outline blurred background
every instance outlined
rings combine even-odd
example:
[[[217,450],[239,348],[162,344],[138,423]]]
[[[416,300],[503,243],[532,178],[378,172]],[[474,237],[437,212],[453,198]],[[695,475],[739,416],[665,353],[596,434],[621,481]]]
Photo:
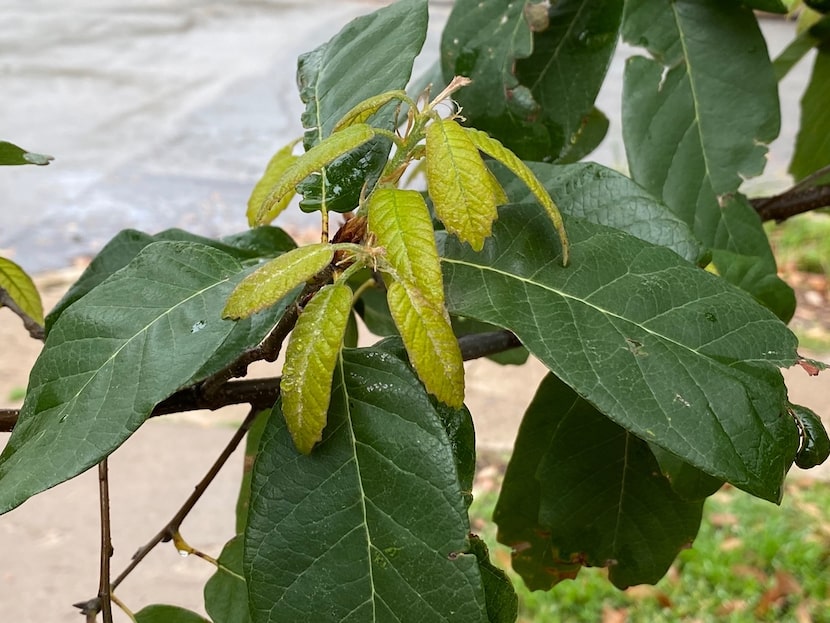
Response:
[[[296,57],[330,38],[349,20],[389,2],[355,0],[198,2],[194,0],[74,0],[70,3],[0,0],[0,138],[56,158],[48,167],[0,167],[0,252],[37,277],[49,307],[108,239],[126,227],[154,233],[171,226],[214,237],[244,230],[248,194],[273,152],[302,133],[295,75]],[[658,587],[618,593],[590,575],[588,582],[566,583],[551,594],[523,594],[523,621],[830,621],[827,574],[830,555],[830,532],[823,519],[830,502],[826,484],[811,471],[793,484],[783,511],[732,490],[719,495],[708,511],[709,526],[691,551]],[[0,620],[18,623],[80,621],[70,604],[91,598],[97,590],[98,535],[96,474],[89,473],[33,499],[0,519]],[[200,414],[148,423],[111,458],[116,572],[170,518],[232,434],[229,423],[242,418],[238,410],[225,414]],[[470,407],[476,417],[481,459],[473,528],[494,540],[488,518],[521,414],[543,372],[541,366],[502,369],[482,360],[469,363]],[[816,353],[829,352],[826,272],[830,267],[830,221],[823,215],[804,215],[771,230],[785,278],[797,288],[800,305],[794,325],[803,344]],[[117,594],[136,610],[150,602],[175,603],[201,611],[201,587],[213,568],[192,556],[182,560],[169,544],[155,553]],[[216,555],[233,531],[233,506],[242,460],[236,455],[182,531],[195,547]],[[772,194],[789,186],[787,169],[798,125],[799,100],[810,74],[811,54],[781,82],[782,134],[771,147],[766,175],[749,183],[748,194]],[[38,347],[9,312],[0,312],[0,406],[19,407]],[[636,49],[620,46],[597,104],[611,120],[609,135],[590,159],[617,169],[626,170],[619,122],[623,64]],[[830,384],[827,375],[811,382],[797,369],[787,376],[795,400],[830,415]],[[452,2],[432,0],[430,33],[414,76],[426,71],[437,60],[440,34]],[[794,37],[795,24],[778,18],[761,20],[772,57]],[[290,210],[276,223],[299,237],[316,235],[317,217]],[[500,565],[509,565],[509,552],[503,548],[494,551]]]

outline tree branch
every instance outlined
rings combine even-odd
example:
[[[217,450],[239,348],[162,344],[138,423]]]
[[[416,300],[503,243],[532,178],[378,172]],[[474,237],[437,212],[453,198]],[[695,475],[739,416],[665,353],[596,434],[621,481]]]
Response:
[[[764,221],[773,220],[780,223],[793,216],[821,208],[830,207],[830,185],[824,185],[807,188],[796,186],[778,195],[772,197],[758,198],[750,200],[753,207]]]
[[[154,408],[149,417],[153,417],[196,410],[215,410],[235,404],[249,404],[255,411],[269,408],[275,403],[279,392],[280,378],[274,376],[268,378],[227,381],[217,387],[207,387],[202,383],[180,390],[160,403]],[[459,340],[462,357],[465,361],[493,355],[523,345],[514,334],[506,330],[461,336]],[[11,432],[16,424],[19,416],[19,410],[0,409],[0,432]]]

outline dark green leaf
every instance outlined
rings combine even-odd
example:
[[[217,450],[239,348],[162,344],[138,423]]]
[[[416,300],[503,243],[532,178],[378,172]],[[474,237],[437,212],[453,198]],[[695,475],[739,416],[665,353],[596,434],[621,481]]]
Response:
[[[690,262],[695,262],[701,253],[699,244],[689,226],[671,212],[667,207],[630,179],[608,168],[592,163],[561,166],[542,163],[527,163],[531,170],[547,189],[562,212],[585,219],[591,222],[616,228],[648,242],[670,248]],[[489,163],[511,201],[517,203],[533,201],[532,196],[522,182],[496,163]]]
[[[743,0],[743,4],[753,9],[774,13],[783,14],[787,13],[789,9],[786,3],[781,0]]]
[[[562,153],[558,160],[559,164],[565,164],[577,162],[595,150],[606,136],[610,123],[606,115],[595,107],[582,117],[574,134],[570,137],[569,142],[563,149]]]
[[[621,0],[565,0],[554,3],[545,11],[545,5],[522,2],[506,3],[496,0],[459,0],[454,6],[441,40],[443,77],[447,81],[454,75],[470,76],[474,82],[454,96],[459,101],[470,124],[489,133],[523,158],[530,160],[555,159],[565,154],[573,143],[579,143],[585,117],[590,114],[616,44],[623,4]],[[592,141],[585,140],[583,150],[586,154]]]
[[[546,589],[563,579],[575,576],[581,566],[608,566],[610,580],[621,589],[639,583],[654,583],[665,573],[679,551],[690,545],[698,530],[704,502],[687,502],[674,493],[645,443],[609,420],[552,375],[547,375],[524,418],[494,516],[499,526],[499,539],[514,548],[514,566],[532,589]]]
[[[271,417],[254,470],[253,495],[245,546],[245,569],[254,621],[331,622],[373,620],[479,622],[484,618],[485,600],[475,556],[467,555],[469,527],[451,443],[427,394],[411,369],[401,360],[383,349],[344,350],[342,367],[336,373],[328,422],[322,441],[310,456],[301,456],[294,447],[282,417]]]
[[[343,342],[344,347],[354,348],[358,347],[359,331],[353,309],[349,315],[346,328],[344,335]]]
[[[134,614],[136,623],[211,623],[196,613],[176,606],[168,605],[151,605]]]
[[[746,256],[764,269],[758,272],[766,283],[741,281],[741,286],[765,303],[770,299],[759,292],[770,287],[768,278],[776,279],[777,268],[759,217],[737,192],[744,179],[760,174],[766,162],[767,144],[779,134],[779,117],[777,83],[757,21],[751,10],[734,3],[715,0],[664,2],[660,0],[632,0],[627,3],[623,35],[630,43],[647,48],[655,60],[638,57],[630,58],[625,71],[623,95],[623,133],[632,177],[689,224],[704,246]],[[774,301],[793,300],[786,284],[779,280],[775,283]],[[794,309],[789,304],[771,308],[782,320],[789,320]],[[730,272],[721,259],[716,265],[721,274]]]
[[[47,333],[64,310],[98,285],[111,275],[128,264],[146,246],[155,241],[179,241],[200,243],[223,251],[243,262],[261,258],[273,257],[297,247],[292,238],[281,229],[272,227],[260,227],[226,237],[220,241],[200,236],[178,229],[169,229],[153,236],[136,230],[123,230],[107,243],[46,318]]]
[[[0,165],[24,165],[28,164],[41,165],[48,165],[50,161],[54,159],[52,156],[29,152],[11,143],[4,141],[0,141]]]
[[[432,404],[444,427],[452,449],[461,492],[467,508],[473,500],[472,491],[476,468],[475,430],[471,414],[465,406],[460,409],[454,409],[437,400],[433,399]],[[395,352],[400,357],[406,357],[401,344],[400,350]]]
[[[794,291],[773,272],[768,264],[759,260],[755,257],[722,250],[715,250],[712,254],[712,263],[722,277],[734,285],[750,293],[760,302],[773,311],[783,320],[787,321],[792,318],[795,310],[796,302]]]
[[[526,85],[540,104],[551,139],[550,157],[557,160],[571,149],[572,145],[579,142],[586,116],[590,114],[616,47],[623,9],[623,0],[562,0],[551,4],[549,11],[549,27],[534,34],[534,48],[531,56],[516,63],[516,74],[521,84]]]
[[[782,80],[795,65],[811,50],[821,44],[824,38],[830,36],[830,17],[824,17],[811,27],[800,32],[793,40],[779,55],[773,63],[774,70],[777,80]]]
[[[684,261],[668,249],[652,246],[622,232],[570,218],[566,226],[573,245],[573,266],[562,269],[551,241],[556,234],[537,205],[503,206],[492,237],[478,255],[447,236],[443,241],[443,258],[448,310],[512,330],[533,355],[610,418],[637,435],[664,448],[706,472],[766,499],[778,500],[782,479],[796,452],[797,434],[790,418],[786,418],[786,391],[778,368],[796,363],[796,339],[784,325],[740,290]]]
[[[398,335],[399,333],[397,327],[392,319],[386,299],[385,291],[378,287],[374,287],[364,291],[354,306],[354,310],[359,314],[369,330],[375,335],[383,337]]]
[[[796,421],[799,428],[801,440],[800,447],[795,462],[801,469],[808,469],[821,464],[830,456],[830,440],[820,417],[813,411],[805,407],[797,405],[791,405],[790,413]]]
[[[124,268],[118,271],[61,314],[48,335],[43,352],[33,368],[19,422],[0,458],[0,513],[12,509],[32,495],[81,473],[118,447],[148,417],[155,405],[188,382],[230,335],[236,325],[220,318],[227,296],[244,273],[239,260],[217,249],[193,242],[157,242],[147,246]]]
[[[325,183],[322,174],[312,174],[297,186],[297,191],[302,197],[299,204],[301,210],[307,213],[319,211],[323,208],[324,197],[326,211],[344,213],[357,209],[361,192],[367,192],[373,188],[388,157],[392,141],[383,137],[377,137],[324,167]]]
[[[243,539],[241,533],[228,542],[223,549],[218,561],[221,566],[207,582],[204,588],[205,608],[213,623],[246,623],[250,622],[247,587],[243,574]]]
[[[247,519],[250,506],[252,473],[254,464],[259,448],[266,421],[271,415],[271,411],[267,410],[258,414],[253,424],[246,435],[246,442],[240,487],[235,510],[236,524],[236,534],[242,534],[247,524]]]
[[[509,579],[503,570],[493,565],[490,560],[489,551],[485,542],[475,535],[470,535],[470,552],[477,557],[485,593],[487,612],[487,619],[489,623],[513,623],[518,618],[518,598]]]
[[[301,119],[306,130],[304,145],[307,150],[331,134],[336,123],[357,104],[364,100],[390,90],[404,89],[409,81],[415,56],[420,52],[426,35],[428,17],[426,0],[403,0],[352,21],[330,40],[314,50],[300,57],[298,64],[298,80],[301,100],[307,105]],[[356,208],[362,187],[373,187],[388,155],[391,144],[387,139],[377,138],[328,165],[321,174],[307,179],[298,190],[304,195],[300,205],[306,212],[320,209],[325,198],[326,210],[343,212]],[[376,127],[391,129],[394,125],[395,102],[391,102],[369,120]]]
[[[651,444],[650,449],[658,463],[661,471],[668,481],[674,491],[682,498],[689,501],[702,500],[710,496],[720,489],[723,484],[722,480],[716,479],[656,445]]]
[[[810,81],[801,102],[800,128],[790,168],[790,172],[797,181],[830,164],[830,91],[830,45],[819,48],[815,61]]]
[[[527,87],[520,84],[515,74],[516,59],[528,57],[533,49],[533,36],[523,14],[524,2],[505,3],[500,0],[456,0],[443,32],[441,46],[441,62],[444,81],[449,82],[454,75],[462,75],[472,78],[472,83],[454,95],[470,124],[491,134],[524,159],[540,160],[552,153],[551,138],[546,127],[536,119],[541,115],[540,107]]]

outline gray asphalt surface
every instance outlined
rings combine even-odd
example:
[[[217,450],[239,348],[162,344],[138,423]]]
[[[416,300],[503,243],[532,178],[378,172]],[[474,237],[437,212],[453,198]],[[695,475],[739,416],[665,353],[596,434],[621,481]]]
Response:
[[[211,236],[245,229],[244,208],[251,187],[275,149],[302,133],[299,118],[302,108],[294,83],[295,57],[329,38],[351,18],[374,9],[379,2],[340,1],[300,2],[250,0],[237,2],[76,0],[65,4],[0,0],[1,138],[57,157],[49,167],[0,167],[0,254],[10,255],[32,273],[58,268],[92,254],[121,228],[132,227],[153,232],[173,225]],[[0,620],[20,623],[81,621],[69,604],[92,597],[97,588],[98,528],[96,475],[89,473],[33,499],[0,519]],[[153,421],[141,429],[111,460],[116,572],[124,566],[135,549],[165,524],[230,436],[231,428],[188,422]],[[505,370],[473,361],[468,387],[482,447],[510,448],[519,417],[543,371],[540,367]],[[118,594],[136,610],[150,601],[175,603],[201,610],[201,586],[213,569],[193,557],[182,559],[170,545],[159,549]],[[237,455],[184,526],[183,534],[193,545],[216,555],[233,531],[233,512],[240,462]],[[809,70],[804,63],[782,85],[784,124],[781,139],[773,145],[765,185],[782,186],[797,121],[797,101]],[[593,159],[610,166],[622,166],[625,161],[618,122],[622,67],[630,48],[620,50],[598,105],[612,118],[612,131]],[[828,384],[809,384],[797,369],[791,375],[794,392],[815,409],[830,412]],[[438,34],[449,9],[445,1],[431,6],[433,25],[421,71],[436,58]],[[764,24],[773,53],[787,43],[793,27],[780,21]],[[282,222],[298,229],[307,222],[297,215]]]

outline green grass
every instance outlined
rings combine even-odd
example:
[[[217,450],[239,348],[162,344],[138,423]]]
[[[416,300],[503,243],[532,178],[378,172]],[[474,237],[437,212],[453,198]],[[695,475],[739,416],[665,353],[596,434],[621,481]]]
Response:
[[[13,387],[8,393],[8,399],[12,401],[16,401],[24,399],[26,395],[26,387]]]
[[[772,621],[795,621],[830,622],[830,525],[825,523],[825,517],[830,518],[830,484],[817,482],[809,486],[799,483],[789,485],[782,507],[778,507],[731,488],[724,489],[707,502],[701,531],[692,549],[682,552],[668,574],[654,587],[639,586],[623,592],[612,587],[601,569],[584,569],[574,581],[564,581],[548,592],[529,592],[514,572],[508,571],[519,596],[520,608],[519,621],[524,623],[624,621],[628,623],[654,623],[684,621],[706,623]],[[495,541],[495,526],[489,521],[498,493],[491,490],[478,493],[471,509],[472,528],[486,540],[496,565],[509,568],[509,550]]]
[[[768,223],[765,227],[776,255],[779,266],[786,267],[792,267],[800,271],[824,274],[830,273],[830,216],[820,213],[809,213],[788,220],[781,224]]]

